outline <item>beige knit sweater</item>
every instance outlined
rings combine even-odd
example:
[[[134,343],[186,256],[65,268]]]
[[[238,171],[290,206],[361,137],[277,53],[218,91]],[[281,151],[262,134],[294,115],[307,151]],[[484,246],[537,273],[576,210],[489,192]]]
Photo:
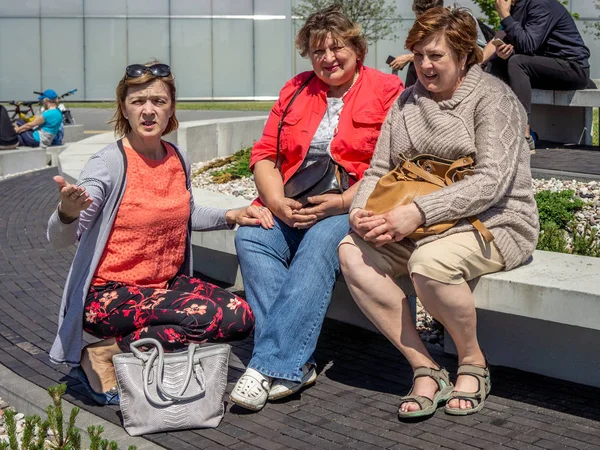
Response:
[[[444,221],[476,215],[486,226],[495,238],[495,242],[505,261],[505,269],[509,270],[525,262],[532,254],[537,242],[539,231],[537,207],[533,195],[530,167],[530,150],[524,138],[526,114],[520,103],[508,86],[498,79],[483,72],[478,65],[474,65],[450,100],[438,102],[432,100],[428,91],[419,83],[404,91],[389,112],[381,131],[370,167],[366,172],[350,209],[363,208],[380,177],[394,168],[399,161],[399,153],[405,153],[409,158],[424,152],[455,160],[462,155],[472,155],[476,162],[474,174],[434,193],[418,198],[415,202],[424,214],[427,226]],[[466,220],[462,220],[446,233],[421,239],[416,245],[422,245],[449,234],[473,230],[472,225]]]

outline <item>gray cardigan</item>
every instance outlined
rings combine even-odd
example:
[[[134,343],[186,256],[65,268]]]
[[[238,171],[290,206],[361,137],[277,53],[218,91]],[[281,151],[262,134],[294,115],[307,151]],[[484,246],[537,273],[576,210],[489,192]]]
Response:
[[[69,224],[65,224],[59,219],[57,209],[50,217],[47,230],[47,239],[57,248],[64,247],[80,241],[75,256],[67,277],[61,302],[57,335],[49,354],[51,362],[79,365],[81,351],[83,347],[83,325],[84,303],[94,274],[110,234],[121,201],[125,190],[127,161],[120,141],[108,145],[91,157],[85,165],[79,177],[77,184],[85,187],[93,200],[93,204],[79,215],[79,219]],[[230,229],[226,222],[225,215],[226,210],[195,206],[191,188],[190,165],[184,152],[173,146],[185,169],[188,190],[190,194],[190,220],[188,224],[188,235],[184,261],[179,273],[192,275],[191,231],[206,231],[224,229]]]

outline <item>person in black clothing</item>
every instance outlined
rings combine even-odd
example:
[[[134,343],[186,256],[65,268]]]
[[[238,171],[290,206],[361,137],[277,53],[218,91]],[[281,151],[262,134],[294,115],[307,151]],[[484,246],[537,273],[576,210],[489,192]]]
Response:
[[[532,88],[555,90],[572,90],[586,88],[590,82],[589,50],[585,45],[572,17],[563,5],[555,0],[496,0],[496,8],[501,20],[502,30],[506,33],[503,38],[504,44],[496,47],[496,54],[487,65],[487,70],[507,82],[523,105],[529,118],[531,114],[531,104]],[[535,147],[528,124],[525,133],[531,149]]]
[[[17,133],[15,131],[11,122],[7,111],[4,106],[0,105],[0,150],[13,149],[17,147],[18,143]]]

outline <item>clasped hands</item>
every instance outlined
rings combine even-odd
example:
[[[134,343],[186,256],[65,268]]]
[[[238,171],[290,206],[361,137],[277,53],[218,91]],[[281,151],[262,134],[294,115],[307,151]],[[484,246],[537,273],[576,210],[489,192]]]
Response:
[[[282,197],[271,202],[270,208],[275,215],[287,225],[293,228],[302,229],[308,229],[320,220],[330,216],[342,214],[346,212],[342,195],[338,194],[321,194],[323,195],[313,196],[308,198],[308,204],[303,206],[300,202],[290,198]]]
[[[374,244],[379,247],[391,242],[398,242],[414,232],[418,227],[424,223],[424,219],[420,210],[413,202],[407,205],[400,205],[385,213],[376,215],[371,212],[364,209],[354,209],[350,214],[349,218],[351,227],[354,232],[366,241]]]

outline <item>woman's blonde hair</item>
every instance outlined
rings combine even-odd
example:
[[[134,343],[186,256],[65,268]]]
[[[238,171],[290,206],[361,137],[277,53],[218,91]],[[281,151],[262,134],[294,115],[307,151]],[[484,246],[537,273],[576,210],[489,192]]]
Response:
[[[134,78],[129,77],[125,74],[118,84],[116,90],[116,107],[112,118],[109,123],[114,123],[115,135],[120,136],[124,136],[131,132],[132,128],[122,111],[122,107],[128,92],[129,87],[141,85],[151,82],[156,79],[162,81],[165,85],[169,93],[173,106],[173,113],[170,118],[166,128],[162,134],[163,136],[170,133],[178,128],[178,121],[175,114],[176,94],[176,88],[172,71],[167,77],[158,77],[154,75],[148,70],[142,76]],[[161,63],[158,61],[153,61],[143,64],[147,67]]]
[[[443,35],[448,46],[456,56],[459,61],[466,56],[467,58],[466,67],[469,68],[473,65],[481,62],[483,58],[482,50],[477,43],[477,27],[475,19],[470,12],[466,8],[454,7],[435,7],[424,12],[415,22],[408,34],[405,45],[408,50],[413,51],[416,44],[426,41],[439,34]]]
[[[316,12],[310,15],[303,26],[299,31],[295,43],[302,57],[307,57],[311,51],[324,43],[329,32],[333,40],[353,47],[359,60],[364,60],[368,49],[367,39],[364,35],[360,26],[349,19],[342,13],[342,6],[338,4],[336,4]]]

